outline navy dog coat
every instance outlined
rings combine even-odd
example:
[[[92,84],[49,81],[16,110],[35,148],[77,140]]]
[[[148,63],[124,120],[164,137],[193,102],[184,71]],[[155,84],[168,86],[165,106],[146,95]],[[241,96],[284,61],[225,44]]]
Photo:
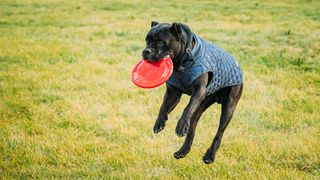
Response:
[[[184,69],[183,71],[174,71],[171,76],[167,83],[179,89],[184,93],[192,96],[192,84],[197,78],[205,73],[210,72],[212,73],[212,79],[210,80],[206,90],[206,96],[210,95],[222,88],[229,86],[238,85],[242,83],[242,72],[237,60],[224,50],[210,42],[204,40],[197,35],[193,34],[195,41],[195,45],[191,52],[193,57],[193,63],[189,63]]]

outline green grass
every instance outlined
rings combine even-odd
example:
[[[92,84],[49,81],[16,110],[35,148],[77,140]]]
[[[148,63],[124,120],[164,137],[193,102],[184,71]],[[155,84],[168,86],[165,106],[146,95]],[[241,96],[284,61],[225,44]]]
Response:
[[[299,0],[285,1],[228,1],[219,2],[205,1],[104,1],[58,1],[48,0],[42,1],[0,0],[0,177],[6,179],[44,179],[59,178],[76,179],[80,178],[141,179],[149,178],[162,179],[312,179],[320,178],[320,2]],[[149,29],[151,20],[187,23],[196,33],[226,49],[238,59],[243,68],[245,89],[233,119],[227,129],[214,164],[206,165],[200,160],[210,144],[217,129],[220,107],[216,104],[206,111],[199,122],[193,147],[186,158],[179,160],[173,159],[173,153],[180,148],[184,140],[176,136],[174,131],[176,123],[188,101],[188,96],[183,96],[182,101],[172,113],[165,130],[159,134],[153,134],[152,130],[164,92],[164,86],[149,90],[139,89],[131,83],[130,74],[145,45],[144,38]]]

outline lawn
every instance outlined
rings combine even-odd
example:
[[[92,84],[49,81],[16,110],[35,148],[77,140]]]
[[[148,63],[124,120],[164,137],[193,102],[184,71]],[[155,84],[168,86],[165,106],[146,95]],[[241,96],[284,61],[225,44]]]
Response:
[[[77,179],[143,179],[147,178],[162,179],[320,179],[320,1],[313,0],[261,1],[150,1],[126,0],[116,1],[97,0],[93,1],[77,0],[64,1],[60,0],[0,0],[0,179],[50,179],[54,178]],[[133,67],[141,57],[141,52],[145,45],[144,39],[152,20],[163,22],[180,22],[188,24],[192,30],[205,39],[212,41],[230,52],[241,64],[244,74],[244,92],[233,118],[225,133],[214,164],[207,165],[202,162],[202,157],[210,145],[218,127],[221,106],[214,104],[203,115],[198,126],[192,150],[184,159],[176,160],[172,154],[180,148],[185,138],[176,137],[175,130],[176,123],[188,102],[189,96],[183,96],[181,102],[171,114],[165,130],[159,134],[154,134],[152,130],[165,89],[164,85],[154,89],[145,90],[134,86],[129,76]]]

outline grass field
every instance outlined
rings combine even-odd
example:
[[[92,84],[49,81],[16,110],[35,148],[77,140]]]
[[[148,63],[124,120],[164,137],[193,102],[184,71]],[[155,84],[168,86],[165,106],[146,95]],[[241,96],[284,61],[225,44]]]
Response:
[[[108,1],[104,0],[96,1],[73,0],[68,1],[48,0],[37,1],[25,0],[0,0],[0,179],[47,179],[57,178],[76,179],[80,178],[141,179],[149,178],[164,179],[320,179],[320,1],[304,1],[300,0],[282,1],[167,1]],[[180,148],[184,140],[174,135],[176,123],[188,101],[188,96],[183,96],[182,100],[170,116],[165,130],[159,134],[153,134],[152,130],[165,88],[164,86],[149,90],[139,89],[131,83],[130,74],[134,65],[141,56],[141,51],[145,45],[144,38],[149,29],[151,20],[166,22],[182,22],[188,24],[194,32],[226,49],[238,59],[243,68],[245,89],[233,119],[226,131],[214,164],[206,165],[202,162],[202,157],[211,143],[217,128],[221,108],[216,104],[206,111],[199,122],[193,147],[186,158],[179,160],[173,159],[173,153]]]

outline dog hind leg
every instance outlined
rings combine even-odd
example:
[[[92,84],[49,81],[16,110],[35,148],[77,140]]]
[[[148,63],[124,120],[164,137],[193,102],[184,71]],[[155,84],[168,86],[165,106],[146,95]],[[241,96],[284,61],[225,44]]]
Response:
[[[203,157],[203,161],[207,164],[214,162],[216,153],[220,145],[223,134],[230,121],[232,117],[238,101],[240,98],[242,93],[243,87],[242,83],[239,85],[231,87],[229,91],[222,94],[222,104],[220,120],[218,130],[216,134],[212,143],[212,144]]]

